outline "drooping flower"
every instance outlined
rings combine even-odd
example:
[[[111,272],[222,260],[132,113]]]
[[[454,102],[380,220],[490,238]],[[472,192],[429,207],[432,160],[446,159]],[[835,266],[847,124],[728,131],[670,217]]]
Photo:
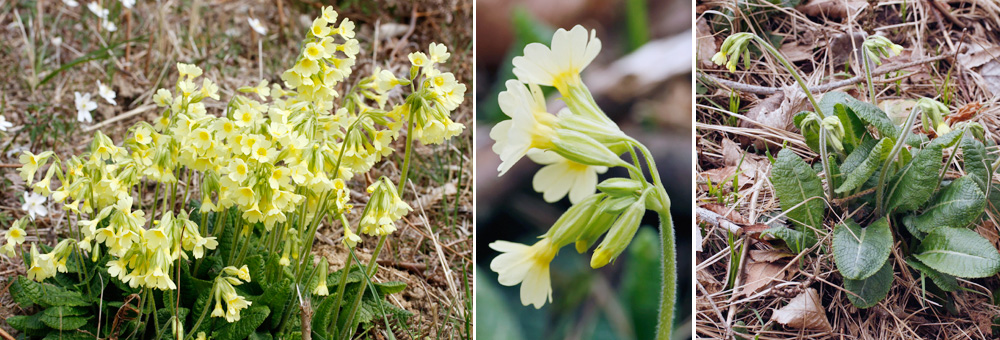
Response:
[[[592,166],[578,163],[563,157],[552,151],[539,152],[527,155],[534,162],[545,166],[536,173],[532,181],[533,187],[537,192],[541,192],[545,201],[550,203],[558,201],[568,194],[571,202],[576,204],[595,192],[598,180],[598,174],[603,174],[609,169],[604,166]]]
[[[102,7],[96,2],[93,1],[87,4],[88,10],[101,19],[107,19],[109,12],[109,10]]]
[[[494,152],[499,155],[502,162],[498,169],[501,176],[530,151],[548,149],[552,147],[551,139],[554,134],[554,127],[557,120],[556,116],[548,113],[542,92],[537,86],[532,86],[531,91],[523,84],[514,80],[508,80],[506,84],[507,90],[500,93],[498,99],[502,112],[512,118],[501,122],[495,125],[490,132],[490,137],[496,141],[492,148]]]
[[[514,67],[513,72],[522,82],[556,87],[564,96],[568,94],[568,87],[581,83],[580,72],[589,65],[601,50],[601,42],[596,36],[596,31],[592,29],[589,33],[583,26],[577,25],[569,31],[561,28],[554,34],[550,47],[540,43],[527,44],[524,49],[524,55],[513,58],[512,63]]]
[[[552,302],[552,290],[549,272],[549,267],[558,250],[548,238],[543,238],[531,246],[505,241],[498,241],[491,243],[489,247],[502,253],[493,259],[490,264],[490,269],[499,274],[498,282],[506,287],[521,284],[520,293],[521,302],[525,306],[534,305],[536,309],[540,308],[547,302]]]

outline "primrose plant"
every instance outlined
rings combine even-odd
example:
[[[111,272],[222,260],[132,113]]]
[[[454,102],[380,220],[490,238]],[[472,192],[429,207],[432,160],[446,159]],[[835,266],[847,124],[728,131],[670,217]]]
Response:
[[[219,87],[195,65],[177,63],[179,75],[174,90],[160,89],[152,96],[162,115],[152,124],[140,122],[128,129],[127,138],[119,144],[97,131],[88,153],[63,159],[49,151],[21,156],[20,174],[33,191],[61,203],[70,219],[71,234],[51,249],[32,243],[25,253],[25,228],[30,222],[23,218],[8,228],[2,250],[11,257],[23,252],[28,277],[16,279],[10,291],[21,306],[38,305],[45,310],[35,315],[10,317],[7,322],[31,337],[77,328],[102,338],[137,335],[146,338],[168,334],[177,339],[204,338],[242,339],[255,332],[293,339],[307,322],[313,334],[325,339],[350,339],[361,323],[368,329],[376,316],[407,317],[409,313],[385,302],[385,295],[403,290],[403,282],[371,283],[379,251],[411,207],[401,199],[408,175],[413,141],[437,145],[463,132],[464,126],[451,120],[451,114],[463,101],[466,87],[440,68],[450,55],[444,45],[430,43],[429,55],[419,51],[408,55],[412,66],[404,78],[377,67],[371,76],[350,78],[360,50],[353,23],[328,7],[313,22],[294,66],[280,75],[284,87],[261,80],[258,85],[240,88],[220,112],[211,112],[205,102],[219,99]],[[347,219],[353,207],[350,182],[364,182],[373,165],[394,153],[393,144],[406,131],[399,182],[383,175],[367,184],[367,198],[356,227]],[[316,266],[310,254],[317,231],[322,225],[343,227],[343,243],[351,255],[342,269],[329,274],[325,258]],[[364,265],[352,254],[362,235],[379,238],[371,260]],[[390,105],[390,93],[401,93],[404,101]],[[153,202],[141,199],[152,189]]]
[[[649,148],[623,133],[596,104],[590,92],[581,80],[580,73],[599,54],[601,43],[594,30],[589,32],[580,25],[570,30],[560,29],[554,34],[550,47],[539,43],[528,44],[524,49],[524,55],[513,58],[514,72],[518,79],[506,81],[506,90],[499,94],[500,108],[512,119],[499,122],[489,134],[496,141],[492,148],[503,160],[498,170],[501,176],[524,156],[544,166],[534,177],[533,186],[549,202],[555,202],[568,195],[573,204],[534,245],[526,245],[504,241],[491,242],[490,247],[502,253],[491,262],[490,268],[498,273],[500,283],[509,286],[520,284],[521,303],[539,308],[553,299],[549,273],[550,263],[562,247],[573,243],[578,252],[585,253],[604,235],[589,264],[594,268],[605,266],[621,254],[635,236],[646,209],[656,212],[661,220],[664,277],[658,333],[661,338],[669,337],[675,296],[675,248],[669,201]],[[550,86],[556,89],[567,106],[556,115],[548,112],[541,86]],[[598,174],[607,171],[609,167],[623,167],[629,171],[629,178],[610,178],[598,184]],[[642,154],[653,182],[648,182],[641,168],[638,153]],[[625,153],[630,154],[631,164],[620,157]]]
[[[992,178],[1000,163],[985,150],[995,142],[984,138],[983,127],[976,122],[961,122],[950,125],[942,118],[950,112],[946,105],[929,98],[919,98],[902,126],[898,126],[876,105],[856,99],[842,92],[828,92],[817,102],[796,71],[767,41],[748,33],[737,33],[727,38],[715,61],[733,70],[740,55],[748,56],[747,42],[755,42],[783,63],[812,102],[814,111],[798,113],[794,120],[809,147],[820,154],[825,183],[816,171],[790,149],[780,151],[773,165],[771,179],[782,209],[794,227],[775,226],[763,233],[782,240],[796,254],[814,249],[818,235],[826,235],[825,219],[828,205],[840,216],[851,216],[836,224],[832,232],[832,250],[834,263],[843,277],[848,299],[859,308],[870,308],[887,296],[894,278],[890,254],[897,254],[896,263],[905,263],[923,279],[930,278],[939,293],[959,290],[957,278],[980,278],[995,275],[1000,269],[1000,254],[990,242],[973,230],[983,219],[987,199],[995,187]],[[863,44],[865,64],[899,53],[902,48],[881,37],[872,37]],[[953,178],[946,175],[959,150],[963,156],[961,177]],[[917,115],[921,117],[924,134],[913,133]],[[870,68],[866,68],[869,81],[869,98],[875,101],[875,93],[871,86]],[[898,252],[891,251],[895,243],[901,246]],[[944,150],[952,150],[946,159]]]

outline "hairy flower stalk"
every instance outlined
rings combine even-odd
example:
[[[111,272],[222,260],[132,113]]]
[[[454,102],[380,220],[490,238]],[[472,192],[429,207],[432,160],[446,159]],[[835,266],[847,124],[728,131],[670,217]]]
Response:
[[[207,102],[220,100],[220,89],[197,65],[177,63],[178,79],[172,88],[157,89],[152,99],[162,114],[153,123],[139,122],[127,130],[126,140],[117,142],[98,131],[88,153],[62,160],[52,152],[22,154],[20,175],[31,188],[25,210],[34,216],[45,216],[42,203],[49,197],[77,217],[78,239],[65,239],[47,254],[31,243],[28,277],[41,282],[65,271],[68,257],[75,254],[82,263],[86,251],[92,263],[109,254],[105,272],[130,287],[144,290],[140,310],[145,312],[155,289],[180,302],[181,279],[181,268],[193,261],[192,274],[203,273],[202,258],[213,257],[205,266],[222,265],[222,273],[212,281],[213,316],[235,323],[256,302],[235,286],[250,282],[251,274],[256,279],[288,274],[299,288],[316,281],[305,293],[320,296],[328,295],[326,267],[311,270],[307,264],[317,230],[328,220],[344,228],[344,245],[352,249],[366,237],[378,236],[379,241],[365,272],[370,276],[376,271],[378,254],[398,221],[412,210],[402,198],[414,141],[438,145],[464,132],[465,126],[452,120],[452,114],[464,100],[466,87],[442,67],[450,55],[444,45],[431,43],[427,52],[410,53],[412,67],[409,77],[400,77],[387,70],[376,70],[371,75],[351,77],[360,49],[351,19],[340,19],[330,6],[313,23],[293,66],[281,74],[281,84],[260,83],[239,88],[222,112],[210,112]],[[352,227],[346,217],[352,209],[350,180],[364,174],[395,152],[392,144],[401,138],[404,125],[407,133],[401,180],[398,184],[383,176],[368,188],[365,217]],[[247,264],[256,251],[277,258],[281,273],[251,273]],[[23,218],[6,231],[2,252],[13,253],[24,244]],[[364,289],[344,305],[351,326]],[[141,202],[143,186],[155,184],[154,202]],[[389,92],[403,88],[404,102],[391,104]],[[290,312],[277,316],[279,330],[287,326]],[[337,285],[337,299],[343,300],[345,281]],[[225,234],[228,257],[217,248]],[[179,303],[168,303],[176,322]],[[156,312],[146,316],[159,329]],[[174,334],[181,338],[184,331],[174,324]],[[355,331],[339,328],[348,338]],[[87,101],[81,99],[83,109],[90,109]],[[190,194],[197,202],[183,200]],[[203,322],[207,308],[197,320]]]
[[[489,135],[496,141],[492,148],[501,158],[500,175],[525,156],[535,162],[546,166],[535,176],[533,187],[544,194],[545,201],[554,202],[568,196],[573,204],[533,246],[504,241],[494,242],[488,246],[501,253],[490,263],[490,269],[498,273],[500,284],[507,286],[519,285],[522,304],[540,308],[554,299],[549,274],[550,263],[562,247],[573,244],[580,253],[586,252],[604,234],[603,240],[592,255],[591,267],[598,268],[613,262],[630,243],[646,210],[653,210],[661,216],[664,279],[658,333],[670,335],[675,301],[676,277],[674,241],[669,209],[670,203],[651,154],[645,146],[625,134],[596,104],[592,95],[580,79],[580,72],[596,57],[601,45],[594,32],[577,25],[569,31],[561,29],[554,34],[551,47],[537,43],[526,45],[523,56],[514,57],[514,73],[519,80],[508,80],[498,98],[502,112],[512,118],[494,126]],[[548,113],[540,86],[551,86],[557,89],[568,107],[557,114]],[[629,178],[613,178],[598,184],[596,176],[612,167],[625,167],[629,172]],[[635,149],[640,149],[654,183],[647,182]],[[626,153],[632,155],[632,163],[627,162],[620,157]]]

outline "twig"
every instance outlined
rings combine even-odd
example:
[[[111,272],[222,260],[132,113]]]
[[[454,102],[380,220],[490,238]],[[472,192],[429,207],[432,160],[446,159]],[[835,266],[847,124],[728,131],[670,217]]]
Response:
[[[712,225],[721,227],[738,236],[743,235],[743,229],[738,225],[724,218],[723,216],[705,208],[699,207],[697,209],[697,214],[698,218]]]
[[[781,88],[746,84],[720,78],[703,72],[699,72],[698,76],[700,80],[728,87],[743,92],[767,95],[773,94],[781,90]],[[885,67],[877,69],[872,73],[872,77],[882,75],[917,65],[923,64],[940,60],[950,57],[950,55],[939,55],[930,58],[898,64],[889,65]],[[864,75],[860,75],[848,79],[830,82],[825,84],[809,87],[809,90],[813,92],[826,92],[834,89],[859,83],[865,79]]]
[[[131,117],[145,112],[155,107],[155,105],[150,104],[148,105],[144,105],[124,113],[112,118],[93,125],[84,128],[83,131],[87,133],[94,131],[108,125]]]
[[[968,27],[963,23],[958,20],[951,11],[950,8],[944,7],[947,5],[935,0],[926,0],[931,3],[935,9],[939,11],[946,19],[955,25],[963,29]]]
[[[13,337],[4,330],[2,329],[4,328],[0,328],[0,336],[7,340],[15,340],[15,338]]]

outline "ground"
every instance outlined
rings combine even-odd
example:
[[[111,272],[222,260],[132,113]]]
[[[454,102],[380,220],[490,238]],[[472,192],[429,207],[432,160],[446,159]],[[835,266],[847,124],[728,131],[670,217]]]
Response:
[[[310,1],[262,1],[240,2],[194,0],[157,2],[140,1],[128,16],[118,2],[103,1],[119,29],[114,35],[99,32],[97,20],[82,1],[74,8],[58,1],[18,1],[0,3],[0,72],[6,75],[0,82],[0,113],[16,126],[0,136],[0,230],[24,215],[21,195],[25,185],[16,172],[20,150],[53,150],[63,156],[85,152],[96,129],[120,143],[126,128],[140,120],[150,121],[159,115],[150,101],[155,89],[174,83],[176,61],[194,63],[207,70],[204,75],[218,82],[224,99],[241,86],[255,85],[258,78],[257,40],[262,38],[247,24],[247,16],[258,18],[269,31],[263,39],[263,74],[271,83],[279,81],[278,75],[292,65],[311,18],[319,14],[321,3]],[[407,1],[386,0],[382,1],[346,1],[335,7],[341,16],[355,20],[364,58],[355,68],[354,77],[370,73],[376,65],[396,71],[409,69],[408,53],[426,49],[430,41],[446,44],[453,56],[445,67],[470,88],[465,101],[451,118],[467,126],[466,132],[442,146],[416,146],[410,192],[404,198],[415,208],[391,239],[379,259],[380,266],[376,281],[403,280],[409,288],[389,298],[391,302],[414,313],[408,327],[417,337],[464,338],[471,332],[472,238],[472,50],[472,2],[468,0],[437,0]],[[97,94],[96,79],[111,85],[117,94],[115,107],[99,98],[93,124],[77,124],[73,91]],[[322,226],[314,253],[328,257],[334,269],[343,265],[342,228]],[[7,293],[8,279],[24,272],[22,263],[4,258],[0,260],[0,320],[20,312]],[[39,219],[38,230],[29,230],[28,241],[54,242],[65,229],[59,208],[50,202],[51,215]],[[369,178],[385,175],[398,180],[399,170],[390,160],[376,165]],[[368,240],[358,247],[362,260],[367,260],[376,242]],[[350,182],[354,192],[365,190],[365,177]],[[209,110],[220,110],[224,104],[209,105]]]

